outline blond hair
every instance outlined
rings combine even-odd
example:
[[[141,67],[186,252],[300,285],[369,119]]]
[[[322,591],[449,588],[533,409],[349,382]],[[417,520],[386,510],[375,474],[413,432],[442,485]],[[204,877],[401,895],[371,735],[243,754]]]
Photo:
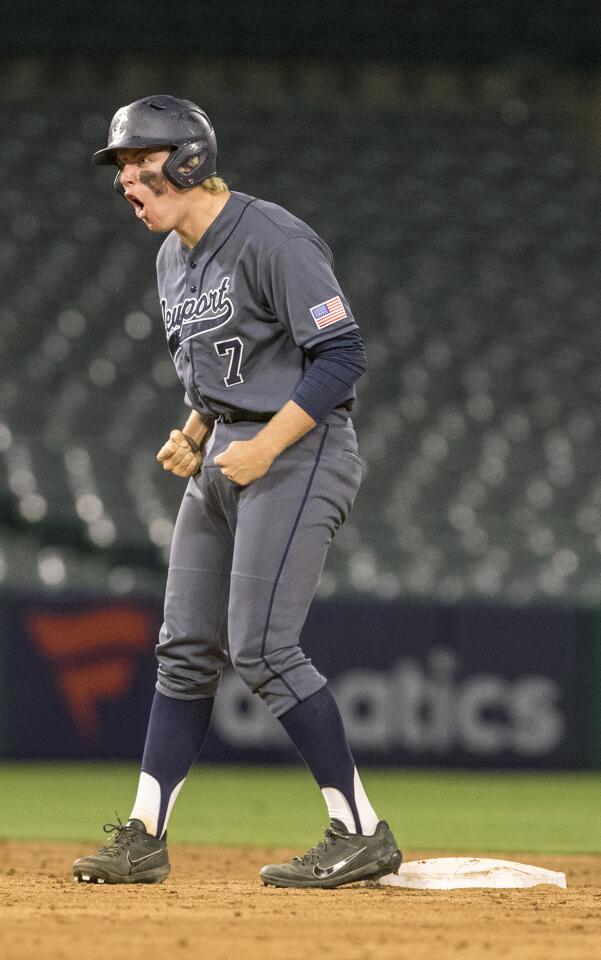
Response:
[[[224,192],[228,191],[228,186],[222,178],[218,176],[212,176],[202,181],[200,185],[202,188],[213,194]]]

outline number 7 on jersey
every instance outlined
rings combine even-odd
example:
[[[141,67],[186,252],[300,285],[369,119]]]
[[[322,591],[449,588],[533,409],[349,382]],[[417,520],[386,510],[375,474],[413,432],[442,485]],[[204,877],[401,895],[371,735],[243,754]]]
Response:
[[[229,361],[227,373],[223,380],[227,387],[243,383],[244,379],[241,374],[242,357],[244,348],[243,341],[238,337],[234,337],[226,340],[219,341],[214,344],[218,356],[222,357],[229,356]]]

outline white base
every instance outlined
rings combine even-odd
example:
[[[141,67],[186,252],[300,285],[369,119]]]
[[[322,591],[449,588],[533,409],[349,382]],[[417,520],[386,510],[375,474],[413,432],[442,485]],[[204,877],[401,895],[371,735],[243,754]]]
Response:
[[[480,858],[448,857],[403,863],[396,874],[387,875],[378,881],[379,885],[419,889],[444,890],[462,888],[527,888],[542,884],[551,884],[565,889],[567,886],[565,874],[531,865],[509,861]]]

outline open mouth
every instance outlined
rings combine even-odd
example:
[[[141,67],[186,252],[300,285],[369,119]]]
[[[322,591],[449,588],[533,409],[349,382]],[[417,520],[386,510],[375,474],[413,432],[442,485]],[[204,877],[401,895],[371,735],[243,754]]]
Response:
[[[142,218],[144,215],[145,204],[141,200],[131,193],[127,193],[126,198],[131,205],[134,209],[135,213],[138,218]]]

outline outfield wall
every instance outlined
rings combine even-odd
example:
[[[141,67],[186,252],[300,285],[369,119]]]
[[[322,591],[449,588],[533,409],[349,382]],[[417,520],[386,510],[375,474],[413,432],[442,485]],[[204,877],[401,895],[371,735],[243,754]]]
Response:
[[[344,716],[355,755],[362,763],[475,767],[582,768],[601,765],[598,709],[601,680],[601,633],[599,616],[579,609],[547,605],[512,608],[480,603],[440,604],[404,600],[389,602],[353,599],[315,602],[302,635],[305,649],[330,680]],[[141,752],[155,674],[154,647],[161,620],[160,604],[140,598],[126,600],[78,595],[58,599],[24,594],[0,595],[0,756],[15,759],[66,758],[137,758]],[[224,674],[204,757],[209,761],[288,762],[296,757],[260,699],[250,696],[233,671]]]

